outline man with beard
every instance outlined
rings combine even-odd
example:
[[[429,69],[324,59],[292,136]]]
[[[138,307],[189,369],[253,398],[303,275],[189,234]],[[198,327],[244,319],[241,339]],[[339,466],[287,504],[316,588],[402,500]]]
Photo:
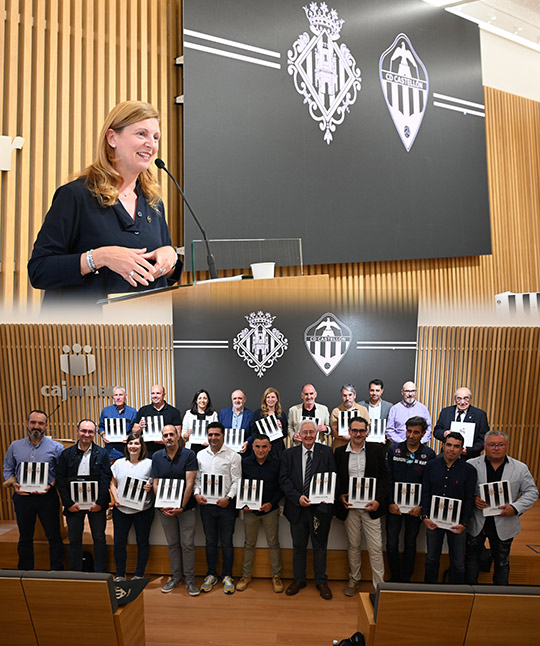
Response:
[[[4,485],[10,483],[13,490],[13,501],[19,533],[18,550],[18,570],[30,570],[34,568],[34,550],[33,545],[36,516],[39,517],[49,543],[50,563],[50,570],[63,570],[64,550],[60,530],[59,515],[60,505],[55,483],[57,459],[64,449],[61,444],[45,436],[48,422],[47,414],[40,410],[34,410],[29,413],[26,422],[28,437],[12,442],[5,455],[3,467]],[[22,462],[48,463],[48,484],[44,492],[22,492],[20,488],[21,466]]]
[[[150,475],[153,480],[154,491],[157,495],[159,480],[166,478],[184,480],[185,484],[182,503],[180,507],[174,508],[162,508],[160,516],[168,546],[171,569],[171,577],[161,589],[162,593],[169,593],[178,586],[182,578],[182,565],[187,590],[190,596],[195,596],[199,595],[199,589],[195,584],[195,502],[193,496],[193,489],[198,466],[195,452],[180,446],[180,435],[174,425],[167,425],[163,427],[162,436],[165,447],[152,455],[152,467]]]
[[[409,418],[418,416],[424,418],[428,424],[427,429],[421,440],[422,444],[427,444],[431,437],[432,428],[431,423],[431,417],[427,407],[416,399],[417,395],[417,388],[414,382],[410,381],[404,383],[401,390],[402,400],[390,408],[386,428],[386,436],[390,444],[403,442],[406,441],[406,422]]]
[[[334,451],[340,446],[346,446],[351,439],[348,433],[341,435],[339,433],[339,419],[341,411],[349,411],[351,415],[358,416],[366,419],[369,425],[370,420],[369,413],[366,407],[359,404],[356,401],[357,392],[355,386],[351,384],[345,384],[341,389],[342,404],[332,410],[330,418],[330,425],[333,438],[333,447]],[[345,427],[348,428],[348,421]]]

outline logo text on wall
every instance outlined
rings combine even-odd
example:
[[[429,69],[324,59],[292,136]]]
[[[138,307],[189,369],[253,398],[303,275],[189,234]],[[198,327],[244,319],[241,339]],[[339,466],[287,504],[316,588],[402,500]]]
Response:
[[[327,376],[333,371],[342,360],[349,349],[352,337],[352,330],[337,318],[334,314],[327,312],[321,316],[318,320],[307,328],[304,333],[304,339],[307,349],[311,356],[323,373]]]
[[[361,73],[351,52],[344,43],[337,44],[344,21],[340,19],[335,9],[329,10],[326,2],[321,2],[320,8],[316,2],[311,2],[309,8],[305,5],[304,10],[309,21],[311,31],[314,35],[310,38],[306,32],[300,35],[288,52],[288,73],[292,75],[297,92],[304,97],[304,101],[308,106],[310,116],[317,122],[324,133],[323,137],[328,145],[332,142],[336,126],[341,124],[357,98],[358,92],[361,88]]]
[[[396,129],[407,152],[411,149],[423,120],[428,100],[429,86],[429,79],[426,67],[420,59],[407,35],[400,33],[389,48],[381,55],[379,63],[379,72],[381,86],[386,103]]]
[[[12,140],[10,136],[0,135],[0,171],[11,171],[11,163],[12,151],[16,149],[22,149],[24,142],[24,138],[17,136]]]

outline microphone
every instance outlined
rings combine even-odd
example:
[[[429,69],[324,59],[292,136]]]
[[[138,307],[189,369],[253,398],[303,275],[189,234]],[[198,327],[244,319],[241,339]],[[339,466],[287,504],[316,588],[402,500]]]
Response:
[[[154,162],[159,169],[164,170],[174,183],[184,202],[201,232],[207,251],[207,264],[211,279],[217,279],[218,276],[215,264],[215,258],[211,252],[206,233],[200,223],[189,203],[182,189],[174,176],[168,170],[164,161],[157,157]]]

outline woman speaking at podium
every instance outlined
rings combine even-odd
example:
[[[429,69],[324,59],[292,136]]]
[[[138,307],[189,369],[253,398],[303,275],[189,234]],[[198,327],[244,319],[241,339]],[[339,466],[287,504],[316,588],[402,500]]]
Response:
[[[152,106],[144,102],[128,101],[119,104],[109,113],[100,133],[95,162],[79,173],[77,178],[57,190],[34,245],[32,256],[28,264],[29,277],[33,287],[46,290],[44,302],[63,301],[68,297],[95,301],[110,294],[164,287],[178,281],[183,266],[171,242],[160,194],[160,187],[150,167],[157,153],[160,136],[159,112]]]

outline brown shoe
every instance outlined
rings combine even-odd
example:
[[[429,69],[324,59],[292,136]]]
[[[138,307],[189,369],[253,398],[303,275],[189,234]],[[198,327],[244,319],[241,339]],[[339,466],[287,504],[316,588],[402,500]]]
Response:
[[[272,579],[272,584],[274,593],[282,593],[284,589],[284,587],[281,578],[278,576],[273,576]]]
[[[306,582],[294,581],[288,586],[288,587],[286,591],[286,595],[291,596],[296,595],[302,588],[306,587]]]
[[[242,577],[238,582],[236,585],[236,590],[239,591],[244,591],[248,586],[251,581],[251,577]]]
[[[332,599],[333,596],[328,584],[324,583],[325,584],[316,584],[316,588],[320,591],[320,595],[323,599],[328,600]]]
[[[355,595],[358,591],[362,582],[351,579],[350,578],[347,584],[344,589],[344,592],[345,596],[351,597]]]

